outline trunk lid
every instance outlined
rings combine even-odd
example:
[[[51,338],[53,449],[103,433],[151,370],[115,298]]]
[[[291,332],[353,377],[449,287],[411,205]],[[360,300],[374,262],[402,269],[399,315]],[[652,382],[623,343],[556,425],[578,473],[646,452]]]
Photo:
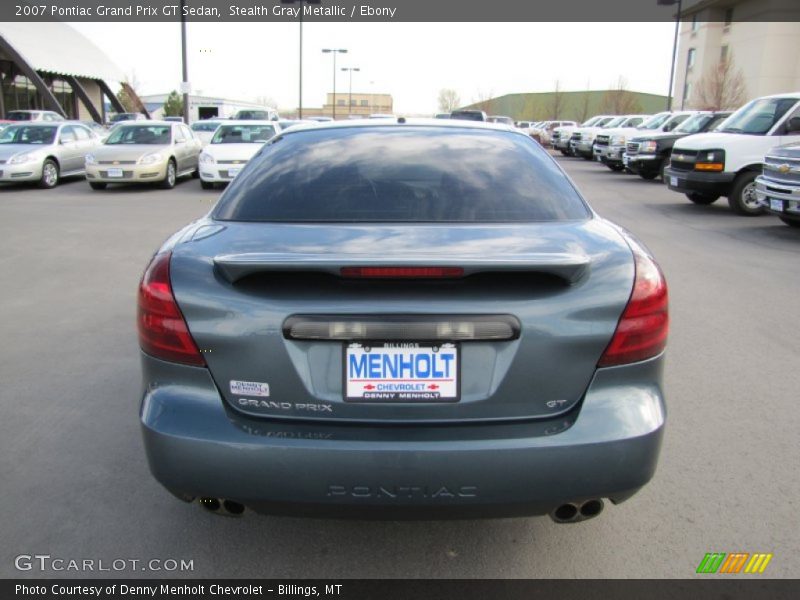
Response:
[[[630,295],[634,274],[632,253],[616,229],[596,217],[587,221],[531,224],[455,225],[413,224],[322,225],[218,222],[219,230],[198,225],[203,234],[186,237],[173,250],[171,274],[174,293],[191,332],[226,403],[250,415],[343,421],[404,422],[481,421],[549,417],[569,410],[583,397]],[[346,400],[348,345],[382,346],[376,342],[390,342],[393,347],[431,344],[457,353],[455,376],[458,398],[439,401],[401,399],[362,401]],[[464,273],[454,278],[357,279],[341,277],[342,269],[353,268],[461,268]]]

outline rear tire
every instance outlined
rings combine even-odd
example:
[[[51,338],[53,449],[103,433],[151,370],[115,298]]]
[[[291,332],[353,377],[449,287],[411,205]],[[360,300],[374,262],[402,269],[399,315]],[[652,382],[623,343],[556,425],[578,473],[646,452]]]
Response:
[[[624,170],[626,168],[622,165],[607,165],[609,169],[615,172],[620,172]]]
[[[746,171],[739,174],[734,181],[728,200],[729,206],[734,213],[744,216],[758,216],[766,213],[766,208],[758,203],[756,192],[755,179],[759,173],[752,171]]]
[[[210,190],[214,189],[215,186],[213,182],[209,182],[207,181],[201,180],[201,188],[204,190]]]
[[[194,170],[191,175],[192,178],[197,179],[200,177],[199,168],[198,168]]]
[[[163,189],[170,189],[174,188],[176,183],[177,177],[176,165],[174,160],[170,159],[168,162],[167,167],[165,178],[161,182],[159,187]]]
[[[89,182],[91,189],[96,190],[103,190],[107,188],[107,183],[101,182]]]
[[[787,225],[794,228],[800,228],[800,220],[792,219],[784,217],[779,217],[782,222]]]
[[[40,188],[49,189],[56,187],[59,180],[59,168],[57,163],[52,159],[49,158],[44,161],[42,169],[42,174],[38,184]]]
[[[709,205],[715,202],[720,196],[709,196],[701,194],[695,193],[686,193],[686,197],[692,202],[699,205]]]
[[[652,172],[640,172],[640,177],[641,177],[646,180],[654,180],[658,175],[658,173]]]

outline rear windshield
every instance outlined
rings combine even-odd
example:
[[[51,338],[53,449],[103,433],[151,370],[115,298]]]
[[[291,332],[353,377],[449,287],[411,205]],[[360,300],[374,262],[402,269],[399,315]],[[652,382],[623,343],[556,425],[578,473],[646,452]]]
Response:
[[[216,130],[219,126],[219,122],[207,122],[199,121],[201,122],[196,122],[191,125],[191,129],[196,132],[212,132]]]
[[[6,116],[6,120],[17,121],[28,121],[32,120],[33,113],[22,111],[10,111]]]
[[[590,211],[557,165],[538,144],[526,136],[511,132],[474,130],[466,128],[394,127],[349,128],[300,131],[277,137],[263,147],[227,189],[214,212],[214,217],[220,220],[286,222],[487,222],[550,221],[587,219]]]
[[[243,110],[236,113],[236,119],[259,120],[265,120],[269,119],[269,115],[266,111],[252,110]]]
[[[271,125],[263,125],[220,125],[210,142],[213,144],[242,143],[264,143],[275,135],[275,128]]]
[[[483,121],[484,119],[483,115],[479,112],[471,112],[465,111],[463,112],[455,112],[451,113],[451,119],[470,120],[479,121]]]

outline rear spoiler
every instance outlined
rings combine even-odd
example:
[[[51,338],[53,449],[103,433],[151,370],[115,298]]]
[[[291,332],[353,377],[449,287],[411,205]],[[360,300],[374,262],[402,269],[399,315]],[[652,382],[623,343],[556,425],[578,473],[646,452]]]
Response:
[[[572,253],[550,253],[515,255],[505,255],[496,258],[469,256],[447,258],[431,255],[411,254],[404,256],[381,257],[366,255],[354,255],[341,257],[319,254],[247,253],[219,255],[212,259],[218,272],[231,284],[252,274],[271,272],[318,272],[341,276],[342,269],[364,267],[456,268],[464,271],[462,277],[480,273],[528,272],[549,274],[560,278],[571,284],[575,284],[589,272],[591,260],[587,255]]]

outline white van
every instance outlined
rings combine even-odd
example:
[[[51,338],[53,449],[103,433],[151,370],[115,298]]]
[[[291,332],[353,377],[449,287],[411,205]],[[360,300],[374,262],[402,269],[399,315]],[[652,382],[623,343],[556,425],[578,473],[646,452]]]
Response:
[[[714,132],[692,135],[679,139],[672,151],[669,167],[665,168],[665,180],[671,190],[683,193],[695,204],[711,204],[721,196],[727,196],[731,210],[740,215],[758,215],[765,212],[765,208],[757,199],[755,179],[761,173],[764,157],[771,148],[800,140],[800,91],[763,97],[750,101],[721,123]]]

